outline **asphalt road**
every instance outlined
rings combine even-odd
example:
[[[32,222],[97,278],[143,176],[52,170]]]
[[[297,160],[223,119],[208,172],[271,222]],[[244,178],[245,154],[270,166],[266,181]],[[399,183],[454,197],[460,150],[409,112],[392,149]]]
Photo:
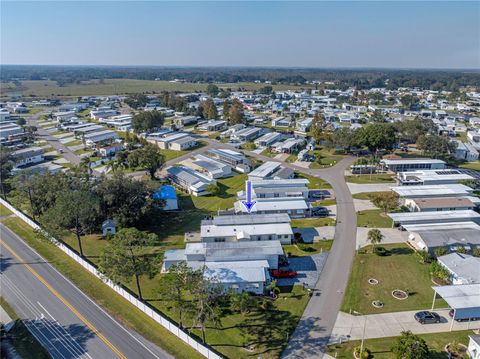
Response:
[[[134,332],[127,329],[115,320],[83,293],[5,226],[0,223],[0,282],[1,294],[37,338],[55,359],[92,358],[108,359],[113,358],[172,358],[172,356]]]

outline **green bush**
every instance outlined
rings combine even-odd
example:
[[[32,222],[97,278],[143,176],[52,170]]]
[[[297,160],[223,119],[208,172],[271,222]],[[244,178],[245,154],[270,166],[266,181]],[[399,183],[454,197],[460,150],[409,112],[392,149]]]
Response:
[[[391,252],[387,250],[383,247],[375,247],[374,249],[374,253],[379,256],[387,256],[391,254]]]
[[[361,347],[359,346],[358,346],[354,348],[354,354],[356,358],[364,359],[368,359],[370,357],[371,353],[371,351],[367,348],[364,347],[360,356]]]

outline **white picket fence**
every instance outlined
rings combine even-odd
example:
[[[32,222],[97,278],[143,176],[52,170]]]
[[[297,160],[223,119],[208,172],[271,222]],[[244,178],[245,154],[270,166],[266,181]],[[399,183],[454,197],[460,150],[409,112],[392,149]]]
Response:
[[[54,244],[88,271],[101,280],[108,286],[140,310],[165,328],[170,332],[201,354],[207,358],[212,359],[220,359],[223,358],[208,348],[185,332],[172,322],[161,314],[144,303],[118,285],[113,282],[100,272],[98,271],[96,267],[86,261],[73,251],[61,242],[50,236],[35,222],[19,210],[14,207],[2,198],[0,198],[0,203],[6,207],[27,224],[35,230],[41,231],[47,235]]]

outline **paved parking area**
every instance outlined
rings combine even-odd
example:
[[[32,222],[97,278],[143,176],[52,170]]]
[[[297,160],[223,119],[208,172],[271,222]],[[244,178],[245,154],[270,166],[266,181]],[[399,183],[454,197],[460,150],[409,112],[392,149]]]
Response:
[[[410,330],[412,333],[419,334],[446,332],[450,331],[451,319],[448,315],[449,309],[443,309],[434,311],[442,317],[442,322],[437,324],[420,324],[414,318],[414,314],[418,311],[410,311],[368,315],[364,316],[355,316],[347,313],[339,312],[329,343],[335,343],[343,341],[362,339],[363,330],[365,326],[365,338],[376,338],[396,336],[400,335],[402,331]],[[466,322],[454,322],[452,330],[463,330],[480,328],[480,321],[470,323]]]
[[[277,285],[281,286],[300,285],[304,285],[310,288],[314,288],[328,256],[328,252],[302,257],[297,257],[289,258],[289,268],[298,272],[296,278],[282,278],[277,280]]]

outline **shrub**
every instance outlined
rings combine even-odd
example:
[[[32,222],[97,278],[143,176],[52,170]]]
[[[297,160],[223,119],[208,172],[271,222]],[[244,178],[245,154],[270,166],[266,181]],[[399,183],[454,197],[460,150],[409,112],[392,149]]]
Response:
[[[416,252],[417,254],[421,259],[422,263],[431,263],[433,259],[431,255],[427,252],[422,250]]]
[[[472,252],[473,256],[478,257],[480,257],[480,247],[477,247],[473,249]]]
[[[354,348],[354,354],[356,358],[364,359],[368,359],[370,357],[371,351],[367,348],[364,347],[360,356],[361,346],[358,346]]]
[[[449,272],[436,261],[433,261],[430,265],[430,271],[432,274],[433,275],[444,280],[449,280],[450,276]]]
[[[437,258],[447,254],[449,252],[448,248],[444,247],[440,247],[436,248],[434,252],[435,252],[435,255]]]
[[[390,255],[390,251],[389,251],[383,247],[375,247],[374,249],[374,253],[379,256],[386,256]]]

